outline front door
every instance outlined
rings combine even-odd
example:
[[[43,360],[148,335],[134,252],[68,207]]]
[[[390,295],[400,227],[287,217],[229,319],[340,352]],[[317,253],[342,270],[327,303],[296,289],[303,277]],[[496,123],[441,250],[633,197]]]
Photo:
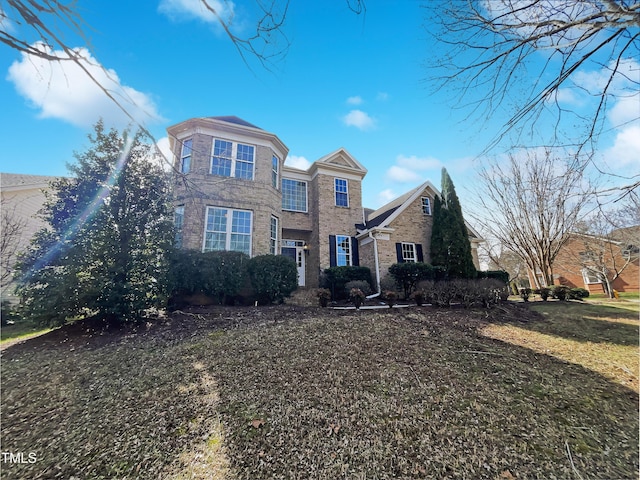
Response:
[[[304,242],[297,240],[283,240],[282,249],[282,255],[289,257],[296,262],[298,277],[298,286],[305,286],[305,261]]]

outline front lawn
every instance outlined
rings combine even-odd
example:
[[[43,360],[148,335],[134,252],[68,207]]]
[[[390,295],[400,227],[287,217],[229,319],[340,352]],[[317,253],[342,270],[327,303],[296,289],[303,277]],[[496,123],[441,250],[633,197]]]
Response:
[[[171,318],[140,327],[101,334],[78,324],[8,348],[2,354],[2,452],[34,452],[36,463],[3,464],[2,478],[220,478],[379,479],[404,478],[638,478],[638,395],[635,389],[576,359],[569,362],[556,353],[535,351],[537,347],[517,345],[513,338],[498,339],[487,336],[493,328],[517,326],[522,337],[540,333],[559,338],[571,336],[567,331],[545,325],[550,315],[531,314],[529,307],[513,305],[488,311],[446,310],[419,308],[349,311],[294,307],[222,308],[174,314]],[[615,343],[637,349],[637,317],[620,335],[600,332],[599,343]]]

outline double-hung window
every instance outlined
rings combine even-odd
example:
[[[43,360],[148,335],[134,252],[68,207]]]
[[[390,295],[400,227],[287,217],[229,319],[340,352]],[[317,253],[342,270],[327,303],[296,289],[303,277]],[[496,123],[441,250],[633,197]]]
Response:
[[[335,183],[334,181],[335,189],[335,205],[342,207],[349,207],[348,194],[348,184],[346,179],[335,178]]]
[[[182,142],[180,161],[180,173],[189,173],[190,169],[191,160],[192,152],[192,139],[187,139]]]
[[[278,240],[278,230],[279,232],[278,223],[278,218],[274,216],[271,216],[270,225],[270,254],[275,255],[279,252],[277,250]]]
[[[283,178],[282,181],[282,206],[283,210],[302,212],[307,212],[307,182],[298,180]]]
[[[174,219],[175,237],[175,241],[174,241],[176,248],[182,248],[183,242],[183,234],[184,212],[184,206],[177,206],[174,211]]]
[[[404,241],[401,245],[402,258],[404,262],[413,263],[417,262],[416,247],[414,243],[404,243]]]
[[[336,235],[336,266],[352,266],[352,254],[351,237],[342,235]]]
[[[593,284],[597,284],[602,282],[598,274],[595,270],[592,269],[587,267],[582,269],[582,274],[585,285]]]
[[[431,215],[431,207],[430,198],[426,197],[421,197],[421,199],[422,211],[424,215]]]
[[[224,250],[231,251],[238,251],[251,255],[251,249],[252,212],[243,210],[234,210],[225,208],[213,207],[207,207],[206,221],[205,224],[204,251]]]
[[[210,172],[214,175],[240,178],[253,180],[255,156],[255,148],[254,146],[218,139],[214,140]]]
[[[272,186],[277,189],[279,185],[279,160],[275,155],[273,156],[272,157]]]

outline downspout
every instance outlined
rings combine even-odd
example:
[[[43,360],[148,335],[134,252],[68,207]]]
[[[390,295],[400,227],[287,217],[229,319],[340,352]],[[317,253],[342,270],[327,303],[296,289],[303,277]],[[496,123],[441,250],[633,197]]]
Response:
[[[376,274],[376,281],[377,293],[375,293],[366,297],[368,299],[375,298],[381,295],[380,281],[380,273],[379,264],[378,251],[377,240],[375,236],[373,236],[372,232],[369,232],[369,238],[373,239],[374,247],[374,258]]]

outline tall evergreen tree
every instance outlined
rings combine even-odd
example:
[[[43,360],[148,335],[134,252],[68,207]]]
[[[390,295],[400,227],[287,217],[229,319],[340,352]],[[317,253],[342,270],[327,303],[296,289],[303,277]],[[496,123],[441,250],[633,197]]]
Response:
[[[100,121],[95,127],[95,134],[89,137],[93,145],[85,152],[75,155],[77,162],[68,167],[73,176],[52,182],[53,192],[49,197],[41,213],[50,226],[36,234],[30,250],[22,262],[20,291],[25,314],[43,324],[60,325],[72,317],[97,315],[110,322],[122,322],[137,319],[143,310],[163,304],[167,257],[172,240],[172,221],[169,204],[169,186],[166,175],[152,159],[152,149],[140,135],[121,134],[114,130],[106,131]]]
[[[467,230],[464,220],[461,207],[452,181],[447,171],[443,167],[441,185],[441,197],[437,195],[434,201],[432,234],[431,239],[431,263],[436,266],[443,266],[449,277],[456,278],[472,278],[476,276],[476,269],[474,264]]]

